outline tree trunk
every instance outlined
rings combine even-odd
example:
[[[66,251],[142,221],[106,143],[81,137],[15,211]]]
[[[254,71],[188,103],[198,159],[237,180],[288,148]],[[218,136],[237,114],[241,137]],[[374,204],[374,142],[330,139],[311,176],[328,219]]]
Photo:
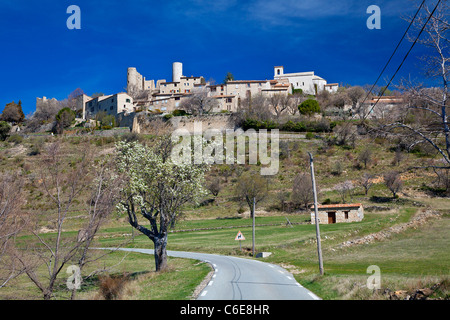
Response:
[[[44,300],[51,300],[52,294],[52,289],[47,289],[44,293],[43,298],[44,296]]]
[[[167,234],[163,234],[155,238],[154,243],[154,252],[156,271],[162,271],[166,269],[167,267],[167,253],[166,249],[167,243]]]

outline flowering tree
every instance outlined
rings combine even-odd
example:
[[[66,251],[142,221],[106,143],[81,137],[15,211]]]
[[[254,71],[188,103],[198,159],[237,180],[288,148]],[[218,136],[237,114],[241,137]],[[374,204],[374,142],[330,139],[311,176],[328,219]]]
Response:
[[[209,169],[206,165],[175,164],[172,160],[153,150],[136,142],[120,142],[116,144],[117,153],[117,168],[120,173],[125,175],[127,182],[121,193],[121,200],[118,206],[119,210],[127,213],[129,222],[132,226],[145,235],[154,242],[156,271],[164,270],[167,266],[167,259],[166,248],[169,228],[173,227],[181,212],[182,206],[189,202],[195,202],[207,192],[203,189],[204,173]],[[146,227],[139,223],[138,214],[150,222],[150,226]]]

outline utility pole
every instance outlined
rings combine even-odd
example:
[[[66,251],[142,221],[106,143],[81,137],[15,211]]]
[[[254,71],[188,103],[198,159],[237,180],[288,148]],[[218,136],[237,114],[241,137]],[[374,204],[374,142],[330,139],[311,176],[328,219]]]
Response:
[[[319,224],[318,213],[318,208],[317,197],[315,180],[314,169],[313,158],[312,153],[308,152],[310,159],[310,164],[311,174],[312,184],[314,199],[315,221],[316,229],[317,251],[318,251],[319,265],[320,274],[323,275],[324,273],[322,256],[321,243]]]
[[[255,197],[253,197],[253,204],[252,217],[253,215],[252,224],[252,249],[253,257],[255,257],[255,201]]]

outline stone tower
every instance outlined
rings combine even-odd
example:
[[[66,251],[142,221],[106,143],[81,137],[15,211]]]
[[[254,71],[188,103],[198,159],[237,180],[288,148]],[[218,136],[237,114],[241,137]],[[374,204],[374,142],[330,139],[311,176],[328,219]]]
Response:
[[[172,82],[180,82],[183,75],[182,76],[183,70],[182,70],[183,68],[182,63],[178,62],[174,62],[173,65],[173,71]]]
[[[284,67],[282,66],[275,66],[274,69],[274,78],[281,76],[284,74]]]
[[[137,72],[136,68],[132,67],[128,67],[127,78],[127,92],[129,93],[133,91],[136,91],[143,90],[143,80],[142,75]]]

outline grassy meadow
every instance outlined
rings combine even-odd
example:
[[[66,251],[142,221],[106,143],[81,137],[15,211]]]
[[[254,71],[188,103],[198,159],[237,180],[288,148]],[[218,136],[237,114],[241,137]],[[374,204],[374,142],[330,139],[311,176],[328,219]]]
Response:
[[[354,148],[338,146],[326,146],[318,139],[299,139],[286,141],[290,153],[280,153],[280,173],[267,179],[268,196],[256,209],[256,246],[258,252],[265,251],[273,253],[263,261],[279,264],[289,270],[300,283],[324,299],[387,299],[382,290],[405,290],[410,291],[439,283],[443,284],[435,297],[448,298],[450,257],[448,250],[450,243],[450,198],[435,184],[436,178],[431,169],[411,170],[410,165],[426,165],[438,157],[431,152],[404,153],[400,163],[393,163],[395,152],[391,140],[361,138]],[[242,172],[258,168],[246,165],[235,168],[225,165],[213,165],[206,179],[220,178],[220,191],[217,196],[207,195],[203,205],[190,204],[185,208],[182,216],[169,235],[168,250],[177,250],[242,256],[251,259],[252,228],[248,205],[238,200],[234,188]],[[125,279],[119,299],[150,299],[154,300],[191,299],[195,289],[211,270],[208,265],[191,260],[169,258],[169,271],[155,274],[153,256],[133,253],[114,252],[103,257],[83,270],[84,277],[97,270],[104,270],[89,278],[77,293],[76,299],[103,299],[101,292],[102,277],[110,276]],[[121,137],[61,137],[29,137],[18,143],[6,142],[0,143],[0,172],[19,171],[26,177],[26,202],[23,208],[26,212],[52,212],[53,208],[45,192],[37,187],[39,159],[46,146],[55,139],[62,139],[66,162],[77,161],[81,144],[89,143],[99,158],[114,151],[114,143]],[[307,151],[314,152],[317,184],[320,189],[319,202],[342,203],[341,195],[334,188],[337,183],[350,180],[355,186],[344,202],[361,202],[365,209],[365,218],[360,222],[320,225],[325,274],[319,275],[315,237],[315,226],[309,223],[310,213],[299,208],[283,211],[280,194],[284,193],[283,201],[290,203],[293,179],[297,173],[309,171]],[[130,226],[124,215],[112,212],[108,221],[97,233],[95,246],[108,247],[123,246],[141,248],[153,248],[151,241]],[[380,241],[346,247],[340,247],[344,242],[379,232],[406,223],[423,210],[439,212],[440,216],[422,225],[409,228]],[[0,299],[41,299],[40,293],[27,277],[22,275],[0,290]],[[69,240],[76,237],[85,216],[86,195],[81,195],[76,200],[65,223],[63,236]],[[392,170],[400,170],[404,187],[395,199],[383,183],[382,174]],[[381,270],[381,290],[373,291],[366,288],[367,268],[376,264]],[[366,171],[374,176],[374,183],[367,196],[357,182]],[[66,275],[62,272],[55,295],[55,299],[68,299],[71,293],[65,288]],[[53,221],[42,221],[41,237],[48,239],[55,236]],[[367,168],[358,161],[359,154],[367,148],[373,152]],[[36,241],[32,234],[23,234],[17,240],[28,244]],[[242,242],[242,250],[234,239],[239,229],[247,239]],[[141,136],[141,141],[150,144],[155,137]],[[46,271],[44,266],[38,270],[44,275]],[[41,150],[37,154],[31,150]]]

